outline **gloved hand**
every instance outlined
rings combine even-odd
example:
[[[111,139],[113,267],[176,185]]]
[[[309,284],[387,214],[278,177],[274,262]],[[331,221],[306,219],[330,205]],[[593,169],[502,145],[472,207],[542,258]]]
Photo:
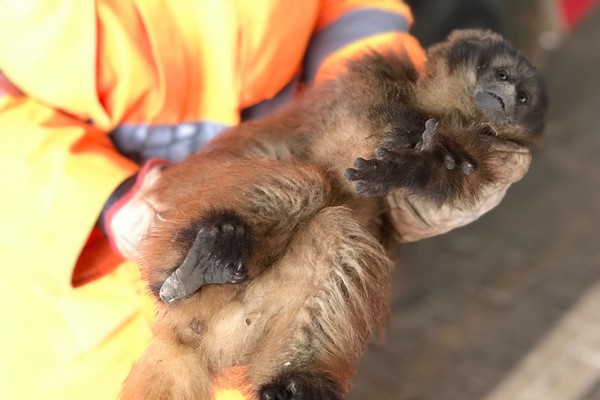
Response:
[[[124,181],[117,187],[108,200],[99,218],[98,225],[105,234],[114,250],[127,259],[138,261],[138,255],[137,246],[143,235],[147,233],[154,221],[159,211],[157,200],[150,195],[151,190],[156,182],[160,178],[162,170],[169,162],[159,159],[149,159],[137,173]]]
[[[470,203],[463,203],[439,205],[435,203],[416,196],[399,191],[392,192],[386,199],[390,208],[390,216],[396,235],[396,239],[400,242],[413,242],[421,239],[438,235],[467,224],[475,220],[496,206],[501,201],[511,184],[521,179],[528,171],[531,161],[531,154],[529,148],[504,140],[498,140],[491,145],[494,152],[494,169],[498,175],[498,179],[484,187],[477,201]]]

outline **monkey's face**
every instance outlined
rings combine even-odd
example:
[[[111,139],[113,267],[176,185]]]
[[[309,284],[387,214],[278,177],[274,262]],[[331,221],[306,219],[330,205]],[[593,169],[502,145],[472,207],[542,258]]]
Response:
[[[492,125],[499,126],[518,127],[522,134],[533,135],[540,133],[542,129],[544,116],[546,109],[546,95],[542,81],[537,70],[521,56],[505,52],[491,54],[490,58],[480,57],[475,68],[477,72],[473,99],[475,106]]]
[[[547,106],[547,99],[544,85],[539,73],[523,55],[499,35],[489,31],[475,30],[458,30],[451,33],[445,41],[428,49],[428,61],[421,82],[421,92],[424,96],[425,108],[435,110],[442,115],[447,114],[465,115],[468,120],[473,120],[490,126],[495,134],[508,139],[526,143],[535,135],[541,133]]]
[[[464,79],[472,89],[472,101],[475,108],[481,114],[483,121],[489,123],[501,133],[509,134],[510,138],[516,140],[541,133],[547,105],[546,91],[539,73],[527,59],[500,36],[491,32],[469,30],[455,32],[449,36],[450,48],[448,52],[450,70],[457,73],[456,79]]]

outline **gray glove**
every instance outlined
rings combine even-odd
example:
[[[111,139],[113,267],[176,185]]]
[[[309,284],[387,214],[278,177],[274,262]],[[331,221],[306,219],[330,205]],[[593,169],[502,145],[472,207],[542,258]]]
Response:
[[[531,161],[531,154],[529,149],[511,142],[503,140],[495,142],[492,147],[496,156],[492,161],[496,163],[495,171],[500,171],[499,179],[485,187],[478,200],[471,204],[450,204],[439,205],[414,195],[409,194],[404,190],[397,190],[389,194],[386,199],[390,208],[390,218],[394,227],[397,242],[413,242],[421,239],[438,235],[472,222],[499,204],[511,184],[521,179],[528,171]]]

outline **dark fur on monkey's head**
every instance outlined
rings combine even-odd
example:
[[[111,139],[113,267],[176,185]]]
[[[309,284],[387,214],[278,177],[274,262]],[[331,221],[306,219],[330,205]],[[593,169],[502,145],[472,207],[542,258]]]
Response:
[[[489,31],[473,30],[459,30],[450,34],[447,40],[428,49],[427,54],[429,60],[416,86],[418,103],[423,103],[423,108],[433,109],[442,114],[459,113],[489,125],[495,133],[508,139],[527,143],[532,137],[541,133],[548,102],[545,87],[539,72],[528,60],[507,41],[499,35]]]

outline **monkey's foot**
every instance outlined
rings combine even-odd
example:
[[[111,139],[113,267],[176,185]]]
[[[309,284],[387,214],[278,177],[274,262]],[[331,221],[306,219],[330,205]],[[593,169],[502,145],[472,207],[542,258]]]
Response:
[[[337,384],[324,373],[319,374],[311,372],[285,372],[278,376],[269,383],[261,387],[259,391],[259,400],[341,400],[342,396]]]
[[[477,164],[461,146],[439,134],[438,131],[439,122],[432,118],[426,121],[425,126],[425,130],[422,135],[422,140],[416,145],[415,149],[424,154],[429,154],[442,162],[444,166],[447,170],[455,170],[458,166],[464,175],[470,175],[477,169]]]
[[[240,283],[246,278],[245,264],[250,255],[252,245],[249,231],[241,217],[232,211],[225,210],[213,212],[204,217],[192,226],[188,231],[196,235],[192,245],[181,265],[172,272],[160,287],[159,296],[164,302],[171,302],[194,293],[204,285],[211,284]]]

